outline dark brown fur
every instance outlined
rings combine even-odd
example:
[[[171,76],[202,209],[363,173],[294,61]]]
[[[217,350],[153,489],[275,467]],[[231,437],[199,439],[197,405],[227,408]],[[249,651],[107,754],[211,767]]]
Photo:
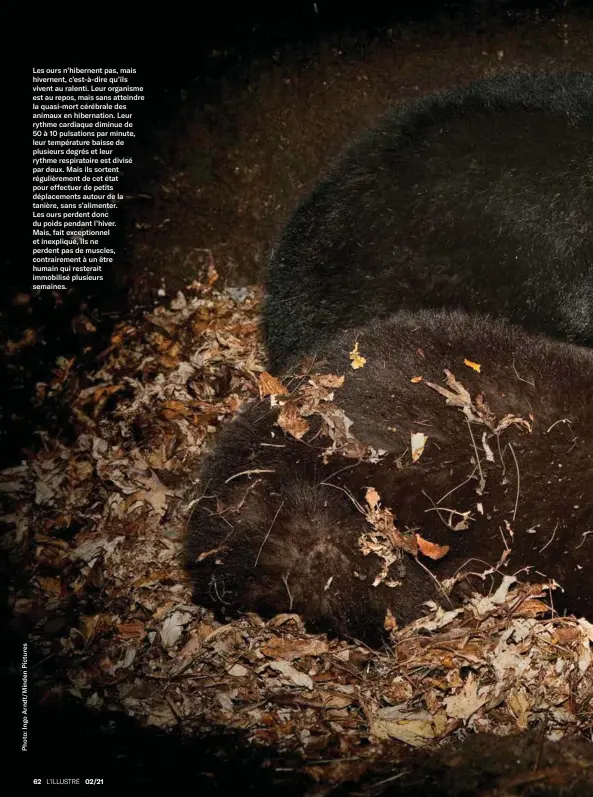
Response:
[[[349,326],[362,326],[402,309],[461,309],[505,318],[532,331],[588,345],[593,344],[593,73],[527,74],[512,72],[485,79],[468,87],[414,100],[393,111],[373,130],[354,143],[339,162],[299,206],[283,232],[269,265],[264,323],[271,371],[283,373],[291,356],[322,352],[332,336]]]
[[[319,453],[329,444],[312,430],[301,442],[284,434],[274,423],[278,411],[265,402],[250,406],[224,430],[201,476],[205,492],[191,519],[187,555],[197,602],[233,612],[255,610],[265,616],[291,610],[303,615],[310,627],[355,636],[373,644],[381,642],[386,608],[403,624],[425,613],[424,600],[447,603],[426,571],[409,554],[390,572],[402,587],[370,586],[382,566],[377,556],[360,554],[357,541],[368,525],[340,486],[364,504],[365,487],[376,487],[384,505],[393,509],[399,530],[416,529],[427,540],[450,546],[449,554],[437,562],[419,557],[440,581],[465,568],[478,573],[499,561],[506,543],[512,551],[503,572],[513,573],[528,566],[562,585],[552,596],[556,609],[593,616],[593,586],[591,580],[593,513],[593,351],[537,337],[502,322],[462,314],[428,312],[402,313],[362,330],[343,333],[330,343],[322,370],[346,375],[344,386],[335,391],[335,401],[354,422],[352,431],[361,442],[385,449],[390,454],[376,465],[333,456],[325,465]],[[486,462],[481,442],[484,425],[467,422],[465,416],[425,383],[429,381],[444,385],[443,369],[448,369],[475,399],[479,392],[498,421],[507,413],[533,419],[532,433],[515,425],[489,440],[496,462]],[[473,520],[466,531],[451,531],[433,508],[453,488],[440,506],[472,513]],[[408,450],[411,431],[423,431],[429,437],[423,456],[413,465]],[[487,483],[482,497],[476,494],[475,444]],[[352,370],[348,355],[356,342],[367,363],[362,369]],[[464,358],[481,364],[481,375],[464,364]],[[496,579],[488,578],[482,586],[490,590]]]

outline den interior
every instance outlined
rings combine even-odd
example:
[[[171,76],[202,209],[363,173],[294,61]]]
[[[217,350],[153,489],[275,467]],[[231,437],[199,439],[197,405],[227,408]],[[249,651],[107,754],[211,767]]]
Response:
[[[346,144],[401,101],[515,68],[593,70],[593,24],[588,3],[465,2],[399,3],[390,10],[330,8],[326,3],[288,4],[280,13],[252,6],[228,17],[220,10],[199,33],[192,58],[136,64],[147,100],[133,118],[138,137],[126,152],[134,158],[122,177],[115,234],[118,262],[98,291],[32,292],[26,271],[14,261],[0,315],[2,408],[0,492],[2,500],[3,655],[9,694],[5,725],[18,723],[18,665],[23,642],[27,641],[30,672],[30,752],[21,756],[18,734],[5,748],[8,761],[18,761],[20,783],[35,777],[104,778],[107,785],[186,785],[204,794],[379,795],[593,795],[593,626],[583,618],[555,616],[529,588],[496,597],[471,617],[433,615],[432,620],[395,630],[391,644],[374,649],[354,639],[308,632],[303,619],[290,611],[269,619],[250,612],[223,620],[195,603],[182,557],[188,518],[202,491],[199,468],[217,433],[246,402],[265,395],[266,353],[260,336],[264,271],[271,247],[296,206]]]

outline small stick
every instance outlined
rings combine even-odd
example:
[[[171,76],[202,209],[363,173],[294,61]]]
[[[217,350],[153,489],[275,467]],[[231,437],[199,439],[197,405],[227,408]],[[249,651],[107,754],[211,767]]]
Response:
[[[284,504],[284,499],[279,506],[276,512],[268,530],[260,547],[253,567],[256,567],[258,563],[262,550],[271,532],[273,526]]]

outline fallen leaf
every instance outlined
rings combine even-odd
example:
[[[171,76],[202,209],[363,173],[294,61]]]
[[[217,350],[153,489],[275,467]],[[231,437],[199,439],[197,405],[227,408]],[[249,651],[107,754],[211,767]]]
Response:
[[[351,368],[355,369],[363,368],[366,363],[366,358],[360,355],[358,349],[358,342],[356,342],[353,350],[349,353],[349,357],[351,361]]]
[[[309,423],[300,416],[297,406],[291,401],[287,401],[283,405],[277,420],[278,426],[297,440],[302,438],[309,429]]]
[[[411,451],[412,461],[415,462],[422,456],[428,437],[424,433],[420,432],[412,432],[411,435]]]
[[[238,663],[237,663],[231,667],[227,670],[228,674],[234,677],[244,677],[248,675],[249,671],[246,667]]]
[[[140,621],[132,621],[125,623],[121,623],[116,626],[119,636],[123,639],[134,639],[139,640],[143,639],[146,634],[146,630],[144,624]]]
[[[487,702],[487,698],[478,696],[478,685],[474,674],[470,673],[464,684],[463,688],[456,694],[445,698],[443,702],[449,718],[467,720],[483,705]]]
[[[373,509],[377,507],[380,501],[380,495],[374,487],[366,488],[365,499],[368,505]]]
[[[259,386],[260,397],[264,397],[274,395],[286,395],[288,392],[280,380],[272,376],[267,372],[265,371],[260,374],[258,388]]]
[[[332,389],[342,387],[346,377],[332,374],[315,374],[310,381],[314,384],[323,387]]]
[[[314,684],[310,676],[297,670],[287,662],[283,661],[272,661],[268,666],[272,669],[280,673],[298,686],[304,687],[313,691]]]
[[[380,710],[370,724],[370,733],[380,739],[396,739],[414,747],[422,747],[427,746],[444,733],[447,725],[447,718],[443,711],[433,716],[426,711],[407,712],[398,707],[390,707]]]
[[[434,560],[440,559],[446,555],[450,549],[450,546],[446,545],[442,546],[424,539],[419,534],[415,534],[418,545],[418,548],[422,554]]]
[[[271,658],[281,659],[289,661],[307,656],[317,656],[322,654],[328,652],[328,644],[325,640],[309,639],[293,639],[290,637],[273,637],[261,647],[262,653]]]
[[[477,363],[471,361],[467,359],[464,359],[464,363],[467,367],[471,368],[480,374],[481,370],[481,365]]]
[[[166,618],[161,628],[160,633],[161,640],[165,648],[169,648],[175,645],[182,633],[183,627],[189,623],[193,615],[188,612],[180,611],[176,611]]]
[[[395,617],[389,608],[387,608],[385,617],[384,622],[384,628],[387,632],[397,630],[398,626],[397,621]]]

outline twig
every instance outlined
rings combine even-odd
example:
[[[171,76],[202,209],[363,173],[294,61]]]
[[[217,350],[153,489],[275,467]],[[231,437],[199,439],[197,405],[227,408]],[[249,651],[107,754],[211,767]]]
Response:
[[[558,424],[562,423],[566,423],[571,427],[571,431],[572,431],[571,420],[568,418],[562,418],[564,419],[560,419],[555,422],[546,430],[546,434],[547,434]],[[574,436],[574,431],[573,434]]]
[[[324,481],[320,482],[320,486],[328,486],[341,491],[345,493],[360,513],[366,516],[366,512],[359,502],[355,499],[352,493],[347,489],[340,486]]]
[[[292,611],[293,607],[293,596],[289,588],[287,576],[290,574],[288,573],[287,575],[283,575],[282,577],[282,581],[283,581],[287,592],[289,597],[289,611]]]
[[[415,556],[414,559],[419,566],[427,572],[430,577],[434,581],[437,586],[437,588],[442,594],[451,607],[453,606],[452,602],[439,581],[433,573],[419,560],[417,556]]]
[[[439,504],[446,498],[454,492],[459,489],[472,479],[473,479],[475,473],[477,469],[476,466],[468,478],[453,488],[439,499],[435,504]]]
[[[248,475],[256,473],[274,473],[276,469],[250,469],[252,470],[247,470],[237,473],[225,480],[225,484],[226,484],[238,477],[244,475]]]
[[[258,563],[262,550],[271,532],[273,526],[284,504],[284,499],[279,506],[273,518],[269,528],[259,549],[254,565],[255,568]]]
[[[546,544],[540,549],[539,553],[543,552],[551,543],[553,540],[558,527],[559,523],[557,522],[552,534],[550,538]]]
[[[516,518],[516,515],[518,507],[520,492],[520,473],[517,459],[515,454],[514,449],[511,443],[507,444],[510,449],[513,456],[516,468],[517,476],[517,488],[515,505],[513,513],[513,522]]]
[[[535,382],[532,380],[528,380],[521,377],[518,372],[515,366],[514,359],[513,360],[512,366],[516,376],[519,380],[526,383],[535,388]]]
[[[356,467],[364,460],[362,456],[358,461],[353,464],[350,464],[334,472],[325,478],[325,482],[341,473],[346,470]]]
[[[475,440],[469,419],[468,419],[466,415],[466,423],[467,423],[471,438],[476,458],[476,463],[480,476],[480,489],[482,492],[477,491],[480,496],[484,490],[485,484],[485,479],[481,467],[480,458]]]

